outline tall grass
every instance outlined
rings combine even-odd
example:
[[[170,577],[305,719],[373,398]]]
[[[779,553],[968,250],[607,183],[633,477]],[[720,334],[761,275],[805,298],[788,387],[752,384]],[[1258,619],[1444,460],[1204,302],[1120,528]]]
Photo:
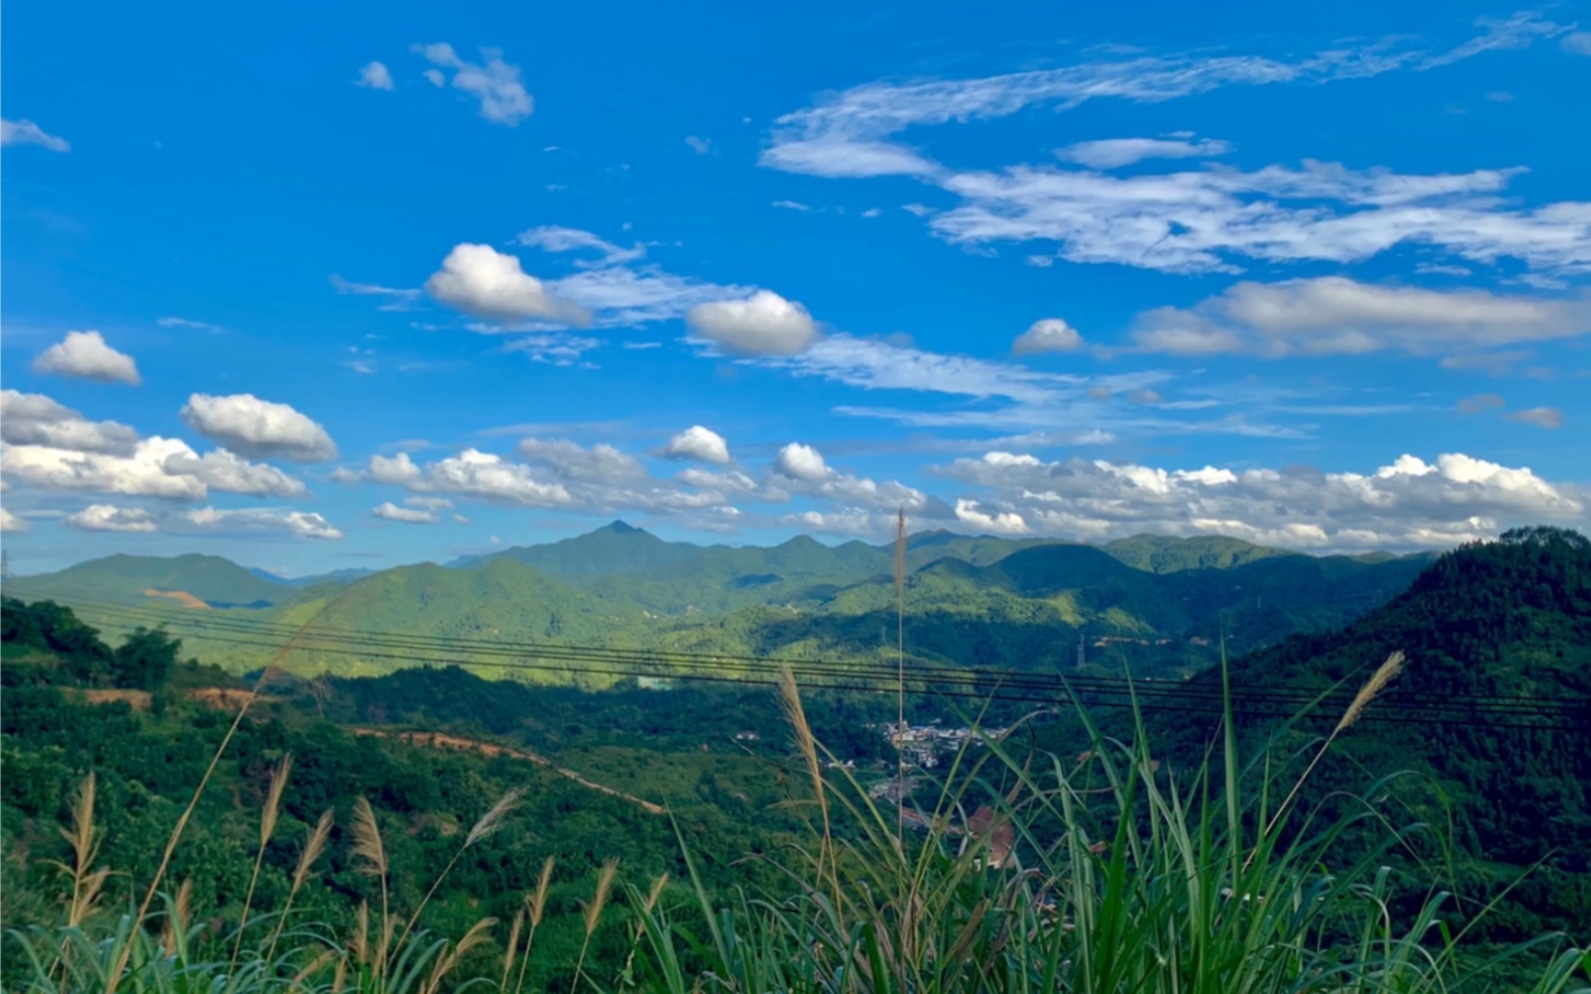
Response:
[[[1338,818],[1293,805],[1299,788],[1402,665],[1391,659],[1375,674],[1301,775],[1282,780],[1283,760],[1264,749],[1243,757],[1230,717],[1204,761],[1184,770],[1156,760],[1141,720],[1125,740],[1108,737],[1078,708],[1093,746],[1074,757],[1015,751],[1011,738],[980,737],[952,757],[935,795],[914,811],[923,830],[901,837],[900,805],[871,798],[866,784],[838,764],[809,729],[795,681],[786,673],[780,687],[804,777],[812,839],[772,856],[786,883],[777,893],[711,892],[681,839],[689,885],[671,890],[662,876],[644,892],[619,880],[617,862],[604,863],[583,906],[578,958],[550,965],[568,982],[561,990],[663,994],[1378,994],[1464,991],[1591,992],[1591,953],[1556,935],[1502,951],[1475,949],[1451,923],[1447,895],[1431,890],[1413,911],[1393,904],[1399,881],[1387,858],[1405,837],[1365,805]],[[353,803],[348,862],[377,880],[379,921],[366,904],[346,934],[322,922],[291,920],[293,903],[329,846],[331,812],[306,833],[288,895],[260,929],[245,917],[234,935],[212,935],[208,916],[190,905],[188,888],[159,891],[128,914],[105,909],[92,774],[80,786],[64,829],[72,857],[58,864],[66,893],[56,925],[7,933],[28,966],[22,988],[42,992],[142,992],[423,994],[479,986],[522,994],[555,867],[551,857],[500,940],[499,921],[483,917],[454,939],[423,929],[421,915],[440,883],[474,844],[505,826],[518,795],[511,793],[484,814],[413,909],[395,907],[387,849],[376,813],[362,797]],[[626,916],[629,947],[621,962],[590,957],[600,923],[617,909]],[[267,794],[260,844],[269,839],[286,780],[285,761]],[[477,949],[501,940],[501,957],[485,965]],[[1364,847],[1364,828],[1380,841]]]

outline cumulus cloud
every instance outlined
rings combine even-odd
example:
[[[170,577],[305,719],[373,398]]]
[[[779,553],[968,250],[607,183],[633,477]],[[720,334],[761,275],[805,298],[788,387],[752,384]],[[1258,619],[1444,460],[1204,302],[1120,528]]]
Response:
[[[279,457],[301,462],[327,461],[336,457],[336,446],[324,427],[289,405],[262,400],[251,394],[220,396],[193,393],[180,413],[183,420],[197,432],[237,452],[254,457]]]
[[[782,447],[776,456],[775,467],[779,473],[792,479],[816,481],[825,479],[830,472],[822,456],[815,448],[799,443],[791,443]]]
[[[388,67],[380,61],[371,61],[361,69],[354,85],[379,90],[390,91],[394,90],[394,82]]]
[[[517,453],[531,463],[543,465],[561,480],[613,485],[631,482],[646,477],[646,470],[636,458],[620,451],[610,444],[600,443],[586,449],[571,441],[563,439],[548,440],[526,437],[516,447]]]
[[[1530,424],[1543,428],[1555,430],[1563,427],[1564,419],[1561,410],[1549,407],[1535,407],[1505,414],[1502,416],[1507,420]]]
[[[1117,168],[1148,159],[1203,157],[1223,155],[1233,150],[1227,142],[1216,140],[1197,141],[1178,139],[1129,138],[1090,141],[1077,143],[1058,150],[1055,154],[1064,160],[1097,169]]]
[[[693,480],[684,472],[678,481],[652,478],[636,458],[604,443],[586,449],[569,440],[530,438],[519,443],[516,453],[526,461],[519,462],[469,448],[458,455],[419,466],[405,452],[393,457],[374,456],[362,477],[367,481],[401,486],[417,494],[445,494],[495,503],[592,513],[632,510],[669,515],[707,514],[723,518],[709,509],[729,505],[728,491],[738,489],[727,473],[715,480],[715,473]],[[756,491],[755,482],[742,492]]]
[[[451,86],[479,100],[481,116],[491,122],[513,127],[533,113],[533,100],[521,81],[519,67],[504,61],[500,49],[481,47],[482,64],[466,62],[446,42],[412,46],[413,50],[437,68],[427,71],[427,77],[439,86],[446,78],[445,70],[452,70]]]
[[[439,520],[438,514],[418,508],[401,507],[390,502],[384,502],[372,510],[373,516],[387,520],[413,524],[436,524]]]
[[[896,481],[881,482],[840,472],[829,466],[819,450],[801,443],[789,443],[777,452],[773,468],[778,477],[777,485],[796,494],[829,499],[845,507],[878,510],[885,510],[903,507],[911,512],[927,505],[928,498],[921,492]]]
[[[1148,532],[1182,535],[1217,533],[1284,547],[1335,549],[1444,547],[1493,535],[1513,523],[1584,522],[1587,496],[1568,486],[1551,484],[1527,468],[1511,468],[1459,453],[1442,454],[1432,464],[1408,454],[1370,473],[1329,473],[1305,467],[1235,470],[1213,467],[1181,471],[1080,459],[1050,462],[1022,453],[990,452],[979,458],[964,458],[931,470],[938,476],[981,489],[979,513],[1019,515],[1033,533],[1096,541]]]
[[[760,290],[748,298],[699,304],[687,312],[686,319],[692,330],[700,337],[710,341],[731,354],[744,356],[789,355],[801,353],[811,347],[818,337],[815,323],[803,306],[768,290]]]
[[[487,245],[459,244],[445,258],[440,269],[426,281],[425,290],[436,300],[471,315],[493,321],[517,321],[532,319],[581,326],[591,323],[591,315],[586,309],[551,292],[542,281],[524,272],[517,257],[499,252]]]
[[[96,492],[184,500],[203,500],[212,489],[258,496],[295,497],[308,493],[303,483],[268,465],[249,463],[222,449],[200,456],[182,440],[154,436],[138,441],[129,455],[76,451],[42,445],[7,445],[0,454],[0,471],[8,479],[41,489]]]
[[[0,506],[0,532],[13,533],[27,532],[30,526],[26,520],[14,515],[9,511]]]
[[[664,458],[680,460],[692,460],[717,464],[728,464],[731,460],[726,440],[720,435],[700,425],[696,425],[674,435],[663,449]]]
[[[975,500],[957,499],[955,506],[955,513],[957,520],[977,530],[1002,534],[1022,534],[1030,530],[1020,514],[1010,511],[991,514],[983,510]]]
[[[192,530],[246,535],[253,534],[277,535],[285,534],[291,537],[336,540],[343,538],[345,534],[317,513],[292,510],[257,508],[224,510],[211,507],[204,507],[181,512],[166,523],[169,530]]]
[[[135,508],[121,508],[107,504],[94,504],[67,516],[64,520],[69,525],[83,530],[131,533],[151,533],[160,529],[157,517],[149,511]]]
[[[85,378],[105,382],[118,382],[139,386],[141,380],[133,358],[109,346],[99,331],[69,331],[61,342],[51,346],[34,359],[32,367],[35,372]]]
[[[130,427],[111,421],[95,422],[41,394],[25,394],[12,389],[4,389],[0,394],[0,437],[8,444],[41,446],[72,451],[124,455],[131,454],[138,440],[138,433]]]
[[[1064,320],[1057,318],[1047,318],[1035,322],[1013,341],[1012,351],[1015,356],[1023,356],[1037,354],[1074,352],[1083,348],[1085,344],[1081,335]]]
[[[294,497],[305,495],[308,491],[302,482],[269,465],[248,462],[226,449],[217,449],[200,456],[189,453],[174,453],[163,462],[163,469],[169,474],[191,477],[214,489],[255,496]]]
[[[1591,301],[1587,298],[1555,299],[1472,290],[1436,290],[1360,283],[1342,276],[1268,283],[1242,282],[1190,309],[1160,308],[1140,314],[1132,336],[1141,350],[1186,355],[1246,353],[1269,357],[1296,355],[1350,355],[1392,350],[1421,355],[1459,353],[1591,333]]]
[[[39,125],[28,119],[12,120],[0,119],[0,147],[19,145],[38,145],[54,152],[62,153],[70,151],[70,143],[65,139],[45,132]]]
[[[422,468],[413,462],[406,452],[393,457],[372,456],[368,476],[374,482],[402,485],[414,491],[444,493],[511,505],[549,508],[568,505],[573,501],[568,491],[558,482],[538,479],[528,466],[510,462],[497,455],[469,448],[454,456],[435,461]]]

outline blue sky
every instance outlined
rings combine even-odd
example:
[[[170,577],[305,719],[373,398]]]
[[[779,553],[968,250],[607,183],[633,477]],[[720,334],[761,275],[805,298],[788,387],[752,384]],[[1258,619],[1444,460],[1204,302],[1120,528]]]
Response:
[[[618,516],[671,537],[762,543],[798,533],[883,538],[903,505],[915,526],[1100,540],[1144,531],[1225,534],[1311,550],[1442,547],[1528,521],[1587,528],[1591,466],[1583,439],[1591,372],[1591,201],[1584,165],[1591,141],[1572,104],[1591,82],[1591,17],[1574,3],[1533,11],[1457,3],[1110,8],[802,5],[779,12],[738,5],[274,7],[257,15],[211,6],[166,6],[157,17],[118,5],[8,10],[4,55],[3,296],[5,544],[19,573],[113,552],[212,551],[290,573],[431,559],[573,534]]]

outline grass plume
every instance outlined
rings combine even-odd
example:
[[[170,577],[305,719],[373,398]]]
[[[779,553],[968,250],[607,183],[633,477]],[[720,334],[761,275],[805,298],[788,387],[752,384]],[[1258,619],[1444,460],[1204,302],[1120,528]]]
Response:
[[[271,774],[266,799],[261,814],[259,841],[240,918],[232,955],[232,964],[236,964],[249,923],[249,917],[266,849],[274,834],[280,811],[281,802],[292,766],[292,754],[286,754]]]
[[[571,987],[571,994],[577,991],[583,974],[583,967],[590,944],[609,898],[618,867],[618,860],[611,859],[604,862],[599,871],[595,890],[592,900],[583,904],[583,914],[584,936]]]
[[[1329,736],[1318,750],[1265,827],[1262,840],[1269,837],[1288,811],[1305,783],[1338,737],[1357,722],[1377,697],[1402,671],[1406,656],[1400,651],[1393,651],[1359,690]],[[1244,868],[1252,862],[1252,852]]]

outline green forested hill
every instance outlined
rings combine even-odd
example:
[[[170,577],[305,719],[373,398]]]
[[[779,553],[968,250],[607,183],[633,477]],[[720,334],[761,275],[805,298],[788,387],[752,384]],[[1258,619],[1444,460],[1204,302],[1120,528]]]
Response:
[[[1489,898],[1539,862],[1507,910],[1491,923],[1500,936],[1515,938],[1591,922],[1591,548],[1591,541],[1573,532],[1542,528],[1507,533],[1501,541],[1463,547],[1430,563],[1405,593],[1340,630],[1301,636],[1233,661],[1229,671],[1235,692],[1279,690],[1323,692],[1339,685],[1351,694],[1392,651],[1406,653],[1405,669],[1373,705],[1373,717],[1344,734],[1309,782],[1303,807],[1350,804],[1369,779],[1410,771],[1371,802],[1395,821],[1421,820],[1451,839],[1460,858],[1460,898]],[[1150,741],[1186,762],[1195,762],[1218,732],[1216,717],[1184,713],[1150,715]],[[1285,731],[1274,720],[1242,719],[1244,739],[1251,751],[1272,735],[1282,735],[1280,755],[1312,756],[1312,744],[1339,717],[1336,711]],[[1401,718],[1419,718],[1422,702],[1507,697],[1526,711],[1516,718],[1481,713],[1468,720],[1399,724]],[[1552,731],[1525,729],[1531,703],[1579,706]],[[1221,674],[1212,670],[1191,681],[1193,692],[1218,693]],[[1427,858],[1442,859],[1440,851],[1424,847]]]
[[[1133,568],[1156,573],[1167,573],[1200,568],[1224,568],[1239,565],[1274,556],[1299,555],[1287,551],[1257,546],[1240,540],[1222,536],[1204,536],[1180,538],[1144,534],[1111,542],[1102,547],[1109,554]]]
[[[165,557],[136,556],[119,554],[82,563],[54,573],[10,578],[6,584],[10,594],[31,599],[53,598],[68,601],[80,599],[101,600],[122,604],[143,604],[151,599],[143,591],[183,592],[214,606],[264,606],[282,601],[294,592],[286,583],[270,581],[220,556],[194,554]]]
[[[708,550],[704,547],[684,542],[667,542],[646,531],[615,520],[608,525],[583,535],[546,544],[515,547],[487,555],[463,558],[448,565],[460,568],[471,568],[504,559],[525,563],[549,575],[563,579],[584,578],[631,572],[684,562],[695,558]]]
[[[196,656],[239,673],[275,660],[298,672],[381,673],[413,664],[401,651],[365,648],[363,633],[518,644],[535,643],[743,655],[789,654],[860,660],[894,649],[893,549],[854,541],[830,547],[803,535],[774,547],[706,547],[668,542],[618,522],[573,540],[513,550],[457,568],[421,564],[306,586],[283,587],[213,556],[166,560],[110,556],[55,574],[12,581],[17,594],[72,603],[89,622],[116,633],[159,621],[171,624]],[[1212,662],[1221,634],[1239,652],[1299,633],[1339,626],[1401,592],[1427,560],[1416,557],[1365,559],[1284,554],[1226,538],[1132,539],[1105,547],[928,532],[908,539],[907,649],[914,658],[947,664],[1043,669],[1074,667],[1080,638],[1091,668],[1161,675],[1196,670]],[[338,641],[316,649],[301,639],[278,657],[277,648],[306,623]],[[222,610],[142,594],[145,589],[182,590]],[[568,673],[547,672],[537,679],[567,681]]]

